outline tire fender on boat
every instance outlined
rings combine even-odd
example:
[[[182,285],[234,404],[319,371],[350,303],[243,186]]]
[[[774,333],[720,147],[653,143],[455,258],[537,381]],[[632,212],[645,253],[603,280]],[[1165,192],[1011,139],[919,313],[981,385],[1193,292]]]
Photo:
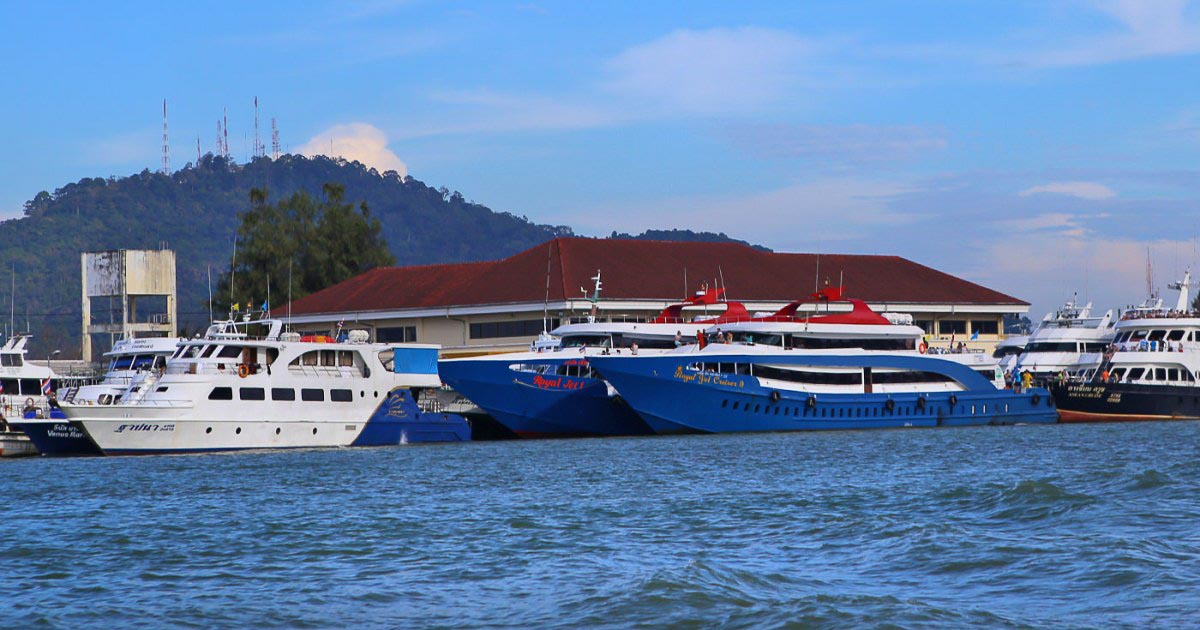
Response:
[[[778,390],[774,390],[770,393],[769,397],[772,402],[778,402],[782,396]]]
[[[884,402],[885,408],[889,411],[893,411],[895,407],[895,400],[890,398]]]
[[[816,407],[816,399],[815,395],[810,395],[806,401],[806,406],[811,409]]]
[[[949,403],[952,407],[956,405],[958,401],[956,394],[951,394],[949,397]]]
[[[1036,406],[1040,403],[1041,399],[1040,395],[1036,393],[1034,393],[1031,399],[1032,404]]]
[[[924,410],[926,406],[926,397],[922,396],[919,396],[916,401],[917,409]]]

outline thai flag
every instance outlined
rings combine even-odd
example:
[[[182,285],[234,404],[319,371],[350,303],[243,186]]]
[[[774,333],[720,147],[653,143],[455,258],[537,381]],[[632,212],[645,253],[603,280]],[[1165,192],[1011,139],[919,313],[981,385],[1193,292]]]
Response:
[[[41,383],[41,388],[43,396],[48,396],[51,392],[51,378],[47,376]]]

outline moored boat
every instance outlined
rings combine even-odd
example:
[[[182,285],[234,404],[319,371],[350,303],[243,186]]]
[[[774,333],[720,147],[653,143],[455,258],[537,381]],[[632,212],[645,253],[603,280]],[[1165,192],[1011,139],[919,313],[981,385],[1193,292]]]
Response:
[[[105,455],[282,448],[391,445],[424,441],[469,440],[471,431],[464,418],[419,405],[420,390],[441,386],[436,371],[436,345],[368,343],[366,331],[351,331],[343,339],[306,337],[284,332],[278,319],[215,322],[203,338],[182,341],[160,375],[154,372],[131,383],[118,402],[109,405],[65,403],[61,407],[74,426],[83,430]]]
[[[797,306],[774,317],[723,326],[724,341],[689,347],[658,356],[603,356],[592,359],[592,367],[613,385],[627,403],[659,433],[773,431],[953,426],[1055,422],[1056,413],[1047,391],[1036,387],[1019,394],[1005,388],[995,360],[980,353],[925,355],[919,345],[923,332],[916,326],[894,323],[857,300],[849,300],[850,312],[821,315],[798,315]],[[826,290],[813,297],[822,302],[842,300],[839,290]]]
[[[706,287],[682,302],[668,306],[651,321],[624,321],[618,317],[598,317],[596,308],[585,322],[565,324],[550,332],[560,340],[557,346],[547,344],[526,352],[443,360],[439,362],[439,374],[448,385],[474,403],[516,435],[526,438],[643,435],[653,433],[643,420],[617,398],[611,387],[589,367],[593,357],[609,355],[659,354],[695,340],[698,334],[716,322],[748,318],[749,314],[740,303],[723,301],[724,289]],[[600,287],[598,274],[592,301],[597,302]],[[721,310],[711,315],[706,311],[710,307]],[[697,316],[689,314],[697,309],[704,311]]]

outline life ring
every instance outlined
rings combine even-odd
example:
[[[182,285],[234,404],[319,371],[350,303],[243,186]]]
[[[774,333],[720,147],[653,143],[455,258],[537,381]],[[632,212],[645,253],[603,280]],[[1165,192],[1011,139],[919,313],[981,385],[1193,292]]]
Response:
[[[1039,394],[1035,393],[1032,397],[1031,400],[1032,404],[1036,406],[1040,403],[1041,398]]]
[[[239,377],[246,378],[250,373],[250,367],[246,364],[240,364],[237,371]]]
[[[949,397],[949,403],[952,407],[953,406],[957,404],[958,400],[957,396],[955,394],[951,394]]]
[[[806,401],[806,406],[811,409],[816,407],[816,396],[809,396]]]
[[[778,402],[782,396],[778,390],[773,390],[769,395],[771,402]]]
[[[895,400],[890,398],[885,401],[884,406],[889,412],[894,410],[895,406]]]
[[[925,341],[921,341],[921,342],[918,347],[920,353],[923,354],[927,353],[928,347],[927,343]]]
[[[926,406],[926,398],[923,396],[917,398],[916,405],[919,410],[924,410]]]

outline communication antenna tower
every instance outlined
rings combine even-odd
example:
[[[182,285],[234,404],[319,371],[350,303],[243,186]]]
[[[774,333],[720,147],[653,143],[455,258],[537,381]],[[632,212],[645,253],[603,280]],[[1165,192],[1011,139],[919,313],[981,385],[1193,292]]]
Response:
[[[216,124],[217,130],[216,141],[214,155],[219,156],[223,156],[224,153],[222,149],[222,136],[223,128],[221,119],[218,119]]]
[[[167,102],[165,98],[163,101],[163,126],[162,143],[162,172],[169,175],[171,171],[170,166],[167,118]]]
[[[280,143],[279,134],[275,118],[273,116],[271,120],[272,152],[272,159],[277,160],[280,156]]]
[[[260,142],[259,127],[259,109],[257,95],[254,98],[254,133],[253,156],[254,158],[260,157],[264,153],[263,148]]]
[[[198,134],[196,141],[197,140],[196,146],[197,150],[197,158],[196,165],[199,165],[202,158],[201,145],[200,138]]]
[[[229,158],[228,128],[227,115],[227,108],[223,108],[223,129],[222,150],[223,156],[227,161]]]

